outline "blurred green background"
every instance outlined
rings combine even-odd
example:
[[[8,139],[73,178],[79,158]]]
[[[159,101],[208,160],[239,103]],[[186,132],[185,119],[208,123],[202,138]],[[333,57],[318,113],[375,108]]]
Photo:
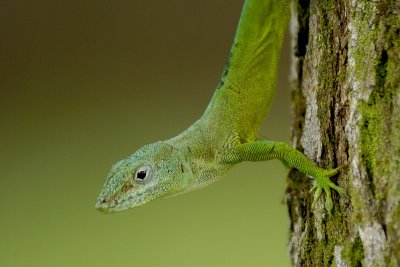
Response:
[[[0,266],[251,266],[290,266],[286,248],[288,225],[287,211],[283,203],[287,171],[279,161],[260,163],[243,163],[234,168],[220,181],[202,190],[172,198],[155,201],[143,207],[111,215],[99,214],[94,208],[94,203],[109,169],[114,162],[128,155],[144,144],[169,138],[181,132],[201,115],[208,103],[217,84],[231,44],[242,6],[242,1],[211,0],[207,1],[182,0],[126,1],[98,0],[94,1],[24,0],[0,0],[0,208]],[[289,141],[289,132],[288,39],[286,39],[281,67],[278,94],[262,134],[268,138]]]

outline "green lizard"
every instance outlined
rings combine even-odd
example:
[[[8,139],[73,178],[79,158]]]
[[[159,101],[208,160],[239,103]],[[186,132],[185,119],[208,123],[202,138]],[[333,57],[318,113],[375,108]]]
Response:
[[[259,129],[267,114],[274,96],[280,52],[284,34],[290,18],[290,0],[246,0],[243,9],[232,48],[220,82],[206,110],[200,119],[179,135],[168,140],[146,145],[127,158],[118,162],[112,166],[96,204],[97,209],[104,212],[115,212],[142,205],[159,198],[191,191],[205,186],[215,181],[222,176],[234,165],[243,161],[263,161],[278,158],[304,173],[315,178],[314,183],[314,204],[323,190],[326,194],[325,207],[329,213],[332,208],[331,187],[344,196],[345,191],[330,181],[330,177],[337,173],[339,169],[326,170],[317,166],[303,154],[285,143],[261,139],[258,135]]]

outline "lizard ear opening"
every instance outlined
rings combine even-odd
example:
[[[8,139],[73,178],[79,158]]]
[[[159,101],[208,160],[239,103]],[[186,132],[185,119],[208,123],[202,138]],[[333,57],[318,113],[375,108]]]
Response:
[[[142,183],[146,182],[151,178],[152,174],[152,169],[150,165],[145,165],[140,167],[139,167],[136,172],[133,178],[136,182]]]

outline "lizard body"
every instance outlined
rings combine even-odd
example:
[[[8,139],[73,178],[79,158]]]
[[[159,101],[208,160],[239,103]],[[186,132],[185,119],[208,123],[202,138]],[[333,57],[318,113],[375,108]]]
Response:
[[[208,185],[222,176],[234,165],[243,161],[262,161],[278,158],[286,162],[291,166],[315,178],[315,189],[314,202],[324,190],[326,194],[325,206],[329,212],[332,208],[330,187],[344,195],[344,190],[330,181],[329,177],[337,173],[338,169],[326,170],[317,166],[303,154],[285,143],[260,139],[257,134],[267,114],[275,92],[280,52],[284,34],[290,18],[290,0],[246,0],[243,9],[232,48],[220,82],[206,110],[200,119],[176,137],[144,146],[127,158],[116,163],[110,171],[96,203],[96,208],[104,212],[115,212],[142,205],[154,199],[186,192]]]

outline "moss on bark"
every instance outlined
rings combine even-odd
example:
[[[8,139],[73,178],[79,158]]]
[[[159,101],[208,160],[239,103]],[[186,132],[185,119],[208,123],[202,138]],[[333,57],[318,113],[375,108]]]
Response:
[[[298,26],[294,56],[297,73],[294,82],[293,100],[294,106],[293,135],[294,145],[321,166],[328,168],[342,166],[340,175],[332,179],[347,190],[350,199],[344,199],[333,193],[335,206],[331,216],[326,215],[322,199],[315,208],[311,209],[312,195],[306,190],[310,185],[310,180],[293,170],[290,174],[290,181],[287,191],[287,200],[291,222],[290,252],[294,266],[400,266],[400,207],[400,74],[400,1],[352,1],[348,0],[326,1],[298,1]]]

